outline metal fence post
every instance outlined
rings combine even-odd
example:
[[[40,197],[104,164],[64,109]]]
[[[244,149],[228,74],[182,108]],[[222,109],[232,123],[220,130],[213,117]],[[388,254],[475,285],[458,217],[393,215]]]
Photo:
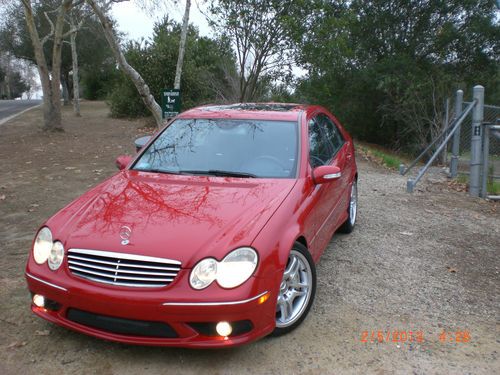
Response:
[[[481,191],[480,196],[483,198],[487,198],[488,193],[487,188],[489,161],[489,125],[485,125],[483,128],[483,147],[482,164],[483,162],[482,171],[482,176]]]
[[[405,166],[404,164],[400,164],[399,167],[399,173],[402,175],[406,174],[405,173]]]
[[[453,178],[457,177],[458,169],[459,152],[460,144],[460,134],[461,126],[459,126],[455,132],[453,137],[452,150],[452,155],[450,163],[450,177]],[[458,119],[462,112],[463,100],[463,91],[459,89],[456,93],[455,104],[455,109],[454,120]]]
[[[473,109],[472,120],[471,154],[470,167],[470,185],[469,187],[470,195],[474,197],[478,197],[480,193],[480,181],[482,151],[481,153],[482,146],[481,144],[482,140],[481,133],[484,114],[484,87],[479,85],[478,85],[473,88],[473,99],[477,102]]]
[[[409,193],[413,193],[414,191],[414,180],[411,178],[409,178],[407,182],[407,192]]]
[[[449,124],[449,105],[450,99],[446,97],[445,104],[445,112],[443,121],[441,131],[442,132],[444,137],[446,136],[446,129],[448,128]],[[447,159],[448,145],[443,149],[441,156],[441,162],[444,166],[447,162]]]

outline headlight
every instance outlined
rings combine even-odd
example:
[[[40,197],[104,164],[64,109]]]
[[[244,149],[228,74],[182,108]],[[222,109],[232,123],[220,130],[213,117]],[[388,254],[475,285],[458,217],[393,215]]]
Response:
[[[201,261],[195,266],[191,272],[190,277],[190,282],[191,286],[195,289],[203,289],[207,287],[215,280],[217,273],[217,261],[212,258],[206,258]]]
[[[250,248],[240,248],[233,251],[226,256],[218,266],[217,281],[220,286],[224,288],[234,288],[244,283],[253,273],[257,265],[258,257],[256,251]]]
[[[53,244],[52,237],[52,233],[48,227],[43,227],[38,233],[35,239],[33,250],[33,255],[36,263],[43,264],[48,258],[50,254]]]
[[[50,254],[48,258],[48,265],[51,270],[57,270],[60,266],[62,263],[64,256],[64,248],[62,243],[58,241],[55,241],[51,249]]]
[[[255,250],[247,247],[243,247],[235,250],[230,253],[220,262],[212,258],[207,258],[199,262],[193,269],[190,276],[190,283],[193,288],[198,289],[203,289],[209,286],[215,279],[222,288],[234,288],[244,283],[254,272],[258,262],[258,256]]]

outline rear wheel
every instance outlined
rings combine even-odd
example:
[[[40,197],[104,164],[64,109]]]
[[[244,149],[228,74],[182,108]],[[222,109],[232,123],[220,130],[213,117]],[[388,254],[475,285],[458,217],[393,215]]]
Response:
[[[357,214],[357,203],[358,199],[357,184],[357,180],[355,179],[352,184],[351,189],[350,200],[348,208],[348,217],[346,221],[342,225],[339,229],[339,232],[344,233],[351,233],[353,230],[356,222]]]
[[[314,263],[309,252],[305,246],[299,243],[295,243],[290,253],[280,286],[276,307],[276,327],[272,334],[273,336],[277,336],[285,334],[291,331],[301,324],[307,315],[312,305],[314,299],[316,287],[316,272]]]

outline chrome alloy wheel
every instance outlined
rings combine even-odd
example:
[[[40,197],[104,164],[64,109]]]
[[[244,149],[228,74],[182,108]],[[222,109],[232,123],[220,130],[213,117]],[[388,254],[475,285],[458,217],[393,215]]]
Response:
[[[351,192],[349,210],[349,218],[351,226],[354,226],[356,218],[357,212],[357,182],[353,181]]]
[[[289,256],[288,261],[280,286],[276,309],[276,326],[280,328],[287,327],[295,323],[301,317],[305,310],[311,297],[313,277],[311,268],[308,261],[303,254],[296,250],[292,249]]]

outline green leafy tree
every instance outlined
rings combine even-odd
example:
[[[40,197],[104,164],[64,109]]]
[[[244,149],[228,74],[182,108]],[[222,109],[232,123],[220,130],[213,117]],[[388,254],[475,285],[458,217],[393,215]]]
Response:
[[[300,60],[309,73],[298,85],[297,96],[329,106],[340,116],[357,137],[374,142],[408,150],[418,150],[432,138],[441,127],[444,100],[458,88],[469,89],[474,83],[486,86],[487,99],[494,103],[499,96],[500,29],[498,23],[498,11],[494,0],[455,0],[441,1],[419,0],[374,0],[368,1],[355,0],[351,1],[317,1],[315,17],[293,25],[301,51]]]
[[[19,71],[13,70],[11,66],[10,69],[5,69],[0,63],[0,99],[15,99],[21,97],[25,92],[29,91],[30,87],[27,83],[22,77]]]
[[[64,13],[64,18],[62,22],[62,42],[60,46],[60,62],[58,60],[59,80],[63,90],[63,97],[67,102],[72,96],[73,84],[72,80],[73,60],[69,41],[72,35],[71,31],[73,27],[68,23],[70,15],[79,14],[78,20],[83,20],[79,28],[77,48],[77,53],[79,57],[79,64],[83,69],[82,76],[83,92],[89,91],[85,86],[86,79],[97,72],[110,71],[114,70],[114,64],[111,58],[112,54],[103,35],[100,24],[89,8],[80,2],[66,1],[68,8]],[[0,49],[8,52],[18,58],[38,64],[28,25],[26,21],[26,16],[22,6],[13,3],[5,7],[3,14],[4,18],[0,28]],[[57,22],[56,17],[61,6],[61,0],[43,0],[30,5],[31,13],[38,34],[41,42],[41,60],[45,60],[47,71],[52,73],[54,59],[50,59],[54,46],[54,28]],[[102,85],[94,84],[94,88],[99,92],[105,91]],[[72,6],[78,3],[78,10]]]
[[[309,11],[308,2],[294,0],[288,1],[266,0],[251,0],[247,1],[231,0],[220,0],[212,3],[209,8],[212,16],[210,20],[212,25],[218,34],[231,41],[237,57],[238,89],[238,101],[242,102],[260,100],[269,95],[269,88],[264,86],[264,82],[278,82],[278,84],[286,84],[290,82],[292,75],[294,48],[293,40],[294,28],[288,25],[295,16],[303,18],[305,13]]]
[[[29,91],[30,87],[25,81],[22,77],[20,72],[15,72],[12,77],[10,85],[11,85],[11,98],[13,99],[20,98],[25,92]]]
[[[227,101],[232,92],[232,82],[236,71],[234,57],[229,42],[224,39],[211,39],[207,37],[201,37],[196,28],[189,26],[186,43],[186,52],[181,81],[183,110],[204,103],[218,101]],[[173,87],[174,83],[181,29],[181,25],[166,18],[161,22],[157,23],[154,28],[154,33],[151,41],[129,42],[125,47],[125,56],[129,64],[135,67],[149,87],[157,102],[161,100],[160,93],[165,88]],[[123,73],[119,73],[113,90],[109,98],[112,115],[117,116],[146,116],[148,112],[133,84]]]

